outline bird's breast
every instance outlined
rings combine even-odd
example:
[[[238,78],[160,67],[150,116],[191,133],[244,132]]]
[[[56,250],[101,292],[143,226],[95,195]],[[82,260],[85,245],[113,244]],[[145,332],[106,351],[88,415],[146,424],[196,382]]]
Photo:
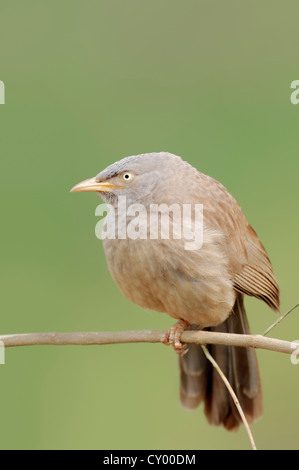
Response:
[[[141,239],[104,239],[103,244],[110,273],[121,291],[128,299],[144,308],[167,313],[174,318],[180,318],[203,327],[212,326],[222,323],[231,312],[235,298],[228,268],[228,262],[220,244],[216,242],[217,234],[205,232],[203,246],[197,251],[185,250],[183,240]]]

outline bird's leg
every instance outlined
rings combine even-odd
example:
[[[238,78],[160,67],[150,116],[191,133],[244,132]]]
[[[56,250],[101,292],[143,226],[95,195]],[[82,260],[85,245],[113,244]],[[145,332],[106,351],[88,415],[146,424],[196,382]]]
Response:
[[[181,340],[181,336],[185,329],[187,329],[190,325],[191,324],[181,318],[176,324],[169,328],[164,337],[162,342],[166,345],[171,345],[175,348],[174,349],[177,354],[182,355],[186,354],[188,351],[187,345],[182,343]]]

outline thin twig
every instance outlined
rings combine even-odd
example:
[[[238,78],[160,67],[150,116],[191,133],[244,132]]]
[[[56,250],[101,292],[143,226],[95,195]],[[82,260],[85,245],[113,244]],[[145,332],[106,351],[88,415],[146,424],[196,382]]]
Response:
[[[241,406],[239,401],[234,391],[225,375],[222,371],[218,364],[209,352],[206,346],[202,345],[202,348],[207,358],[212,364],[218,373],[225,384],[237,408],[242,420],[250,441],[253,450],[257,450],[257,448],[254,440],[247,420]]]
[[[298,303],[294,306],[287,312],[278,318],[273,324],[269,326],[263,334],[263,336],[265,336],[276,326],[288,315],[299,306],[299,303]]]
[[[158,343],[163,341],[165,335],[165,331],[157,330],[133,330],[131,331],[108,332],[60,333],[38,333],[18,334],[4,335],[0,336],[0,345],[7,347],[43,345],[98,345],[122,343]],[[262,349],[291,354],[294,352],[294,343],[283,340],[265,337],[262,335],[250,335],[223,333],[207,331],[184,331],[181,338],[182,342],[186,343],[209,344],[218,344],[232,346],[249,347]]]

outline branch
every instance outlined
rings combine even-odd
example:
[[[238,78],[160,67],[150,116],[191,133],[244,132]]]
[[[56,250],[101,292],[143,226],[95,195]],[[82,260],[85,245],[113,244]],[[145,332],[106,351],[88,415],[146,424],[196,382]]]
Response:
[[[162,342],[166,332],[159,330],[134,330],[132,331],[108,332],[62,333],[35,333],[4,335],[0,336],[0,345],[7,347],[42,345],[98,345],[124,343],[157,343]],[[265,337],[261,335],[250,335],[223,333],[204,331],[184,331],[181,338],[182,342],[189,343],[195,343],[203,345],[210,344],[217,344],[231,346],[250,347],[274,351],[289,354],[293,354],[298,345],[288,341]]]
[[[269,326],[263,334],[265,336],[275,327],[283,320],[292,312],[299,306],[299,303],[298,303],[295,305],[288,311],[277,319],[273,324]]]
[[[110,332],[62,333],[36,333],[4,335],[0,336],[0,351],[3,346],[8,347],[42,345],[98,345],[128,343],[162,343],[165,337],[165,331],[157,330],[135,330],[130,331]],[[205,331],[195,331],[185,330],[181,337],[182,342],[187,343],[194,343],[201,344],[206,355],[218,372],[226,385],[238,409],[249,437],[253,449],[257,449],[247,421],[243,411],[234,392],[227,379],[213,358],[209,355],[208,351],[204,346],[208,344],[216,344],[230,346],[248,347],[257,348],[290,354],[295,353],[299,354],[298,343],[275,339],[266,337],[262,335],[252,335],[234,334]]]

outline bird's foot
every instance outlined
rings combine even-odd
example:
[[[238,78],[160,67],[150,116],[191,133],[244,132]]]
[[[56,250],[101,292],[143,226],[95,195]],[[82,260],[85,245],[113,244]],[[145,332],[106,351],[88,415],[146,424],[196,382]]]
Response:
[[[167,331],[162,341],[164,345],[172,345],[174,349],[177,354],[182,356],[186,354],[188,352],[188,348],[187,345],[181,342],[181,336],[185,329],[186,329],[191,325],[186,321],[181,319]]]

